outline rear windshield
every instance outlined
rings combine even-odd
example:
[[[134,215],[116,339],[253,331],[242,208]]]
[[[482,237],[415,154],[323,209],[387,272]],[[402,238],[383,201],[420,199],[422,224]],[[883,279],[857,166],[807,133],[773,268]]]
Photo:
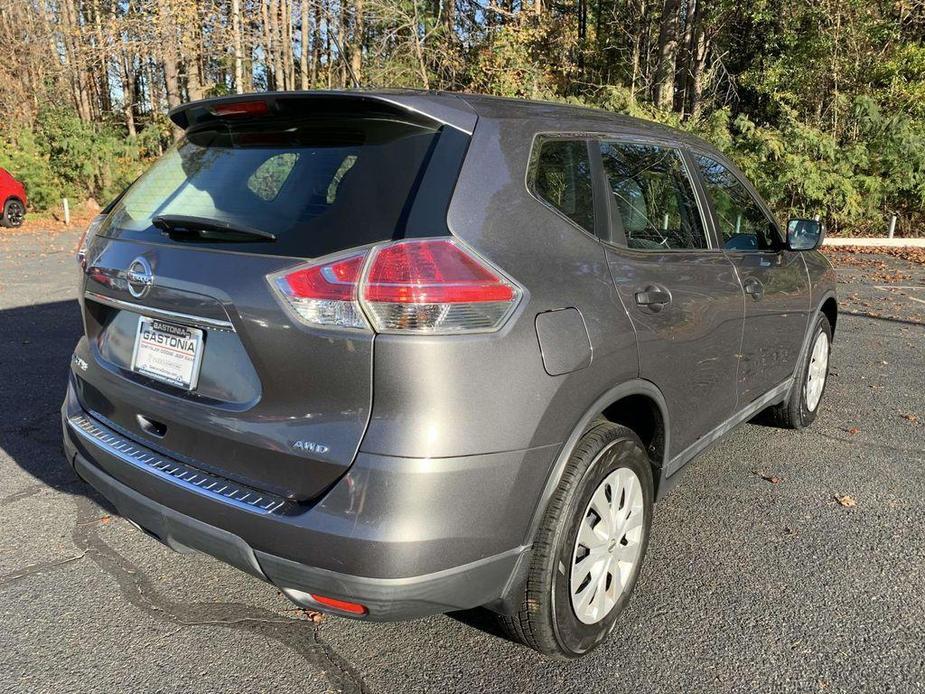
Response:
[[[160,215],[179,215],[218,221],[272,233],[277,240],[220,241],[223,249],[303,257],[314,257],[383,240],[447,234],[446,211],[469,138],[452,127],[414,122],[392,115],[328,115],[318,118],[252,120],[241,124],[217,122],[189,133],[160,159],[118,200],[100,233],[107,236],[193,245],[212,244],[218,241],[188,234],[168,236],[151,223]]]

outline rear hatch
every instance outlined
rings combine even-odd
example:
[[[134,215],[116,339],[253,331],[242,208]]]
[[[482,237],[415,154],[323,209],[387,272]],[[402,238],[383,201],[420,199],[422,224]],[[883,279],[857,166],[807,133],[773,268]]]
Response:
[[[87,344],[93,368],[77,372],[78,397],[85,408],[112,427],[163,454],[248,485],[298,500],[309,500],[327,489],[352,463],[368,422],[371,408],[374,333],[367,325],[353,326],[336,312],[320,312],[316,321],[300,320],[277,287],[277,278],[313,259],[337,258],[375,243],[412,237],[448,235],[445,215],[469,138],[463,131],[382,100],[344,96],[312,97],[274,95],[249,101],[234,99],[190,109],[174,119],[186,126],[186,135],[122,196],[91,238],[85,252],[83,301]]]

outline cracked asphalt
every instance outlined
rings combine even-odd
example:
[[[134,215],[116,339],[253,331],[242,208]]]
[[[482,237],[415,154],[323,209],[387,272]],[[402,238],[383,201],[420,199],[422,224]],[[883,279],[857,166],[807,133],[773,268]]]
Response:
[[[605,648],[574,663],[553,663],[498,636],[489,614],[477,611],[399,624],[370,624],[328,617],[316,624],[270,586],[205,556],[176,554],[135,529],[70,472],[61,453],[58,415],[71,350],[82,330],[75,300],[74,232],[42,233],[0,233],[0,630],[0,691],[319,692],[856,691],[925,692],[925,266],[883,256],[837,256],[843,309],[836,334],[831,377],[818,421],[800,434],[746,424],[688,468],[681,486],[656,508],[650,551],[633,600]],[[848,495],[856,504],[845,508],[835,498]]]

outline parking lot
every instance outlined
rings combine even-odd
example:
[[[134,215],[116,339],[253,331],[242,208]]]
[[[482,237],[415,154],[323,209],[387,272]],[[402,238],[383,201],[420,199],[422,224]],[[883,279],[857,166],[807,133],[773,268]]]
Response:
[[[797,433],[747,424],[688,467],[683,484],[656,508],[649,554],[633,599],[607,645],[575,663],[553,663],[499,636],[488,613],[476,611],[396,624],[372,624],[312,615],[296,608],[272,587],[207,557],[175,554],[135,529],[71,472],[61,453],[59,412],[71,350],[81,332],[73,254],[76,232],[0,234],[0,685],[2,691],[104,691],[445,692],[842,691],[925,691],[925,266],[888,256],[837,256],[842,312],[836,332],[831,374],[820,417],[810,429]]]

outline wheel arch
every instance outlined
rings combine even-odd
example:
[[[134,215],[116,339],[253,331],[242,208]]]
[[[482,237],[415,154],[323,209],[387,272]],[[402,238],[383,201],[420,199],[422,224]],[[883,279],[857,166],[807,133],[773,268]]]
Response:
[[[653,483],[657,498],[663,470],[668,461],[670,437],[670,426],[667,406],[664,396],[653,382],[642,379],[634,379],[613,387],[601,394],[585,412],[573,427],[572,432],[562,446],[549,474],[529,527],[526,544],[531,544],[540,525],[549,501],[560,482],[569,459],[582,436],[595,421],[602,418],[628,427],[638,434],[648,449],[653,475]]]
[[[830,294],[823,298],[818,310],[825,315],[830,325],[833,337],[834,340],[838,315],[838,308],[837,299],[834,294]]]

